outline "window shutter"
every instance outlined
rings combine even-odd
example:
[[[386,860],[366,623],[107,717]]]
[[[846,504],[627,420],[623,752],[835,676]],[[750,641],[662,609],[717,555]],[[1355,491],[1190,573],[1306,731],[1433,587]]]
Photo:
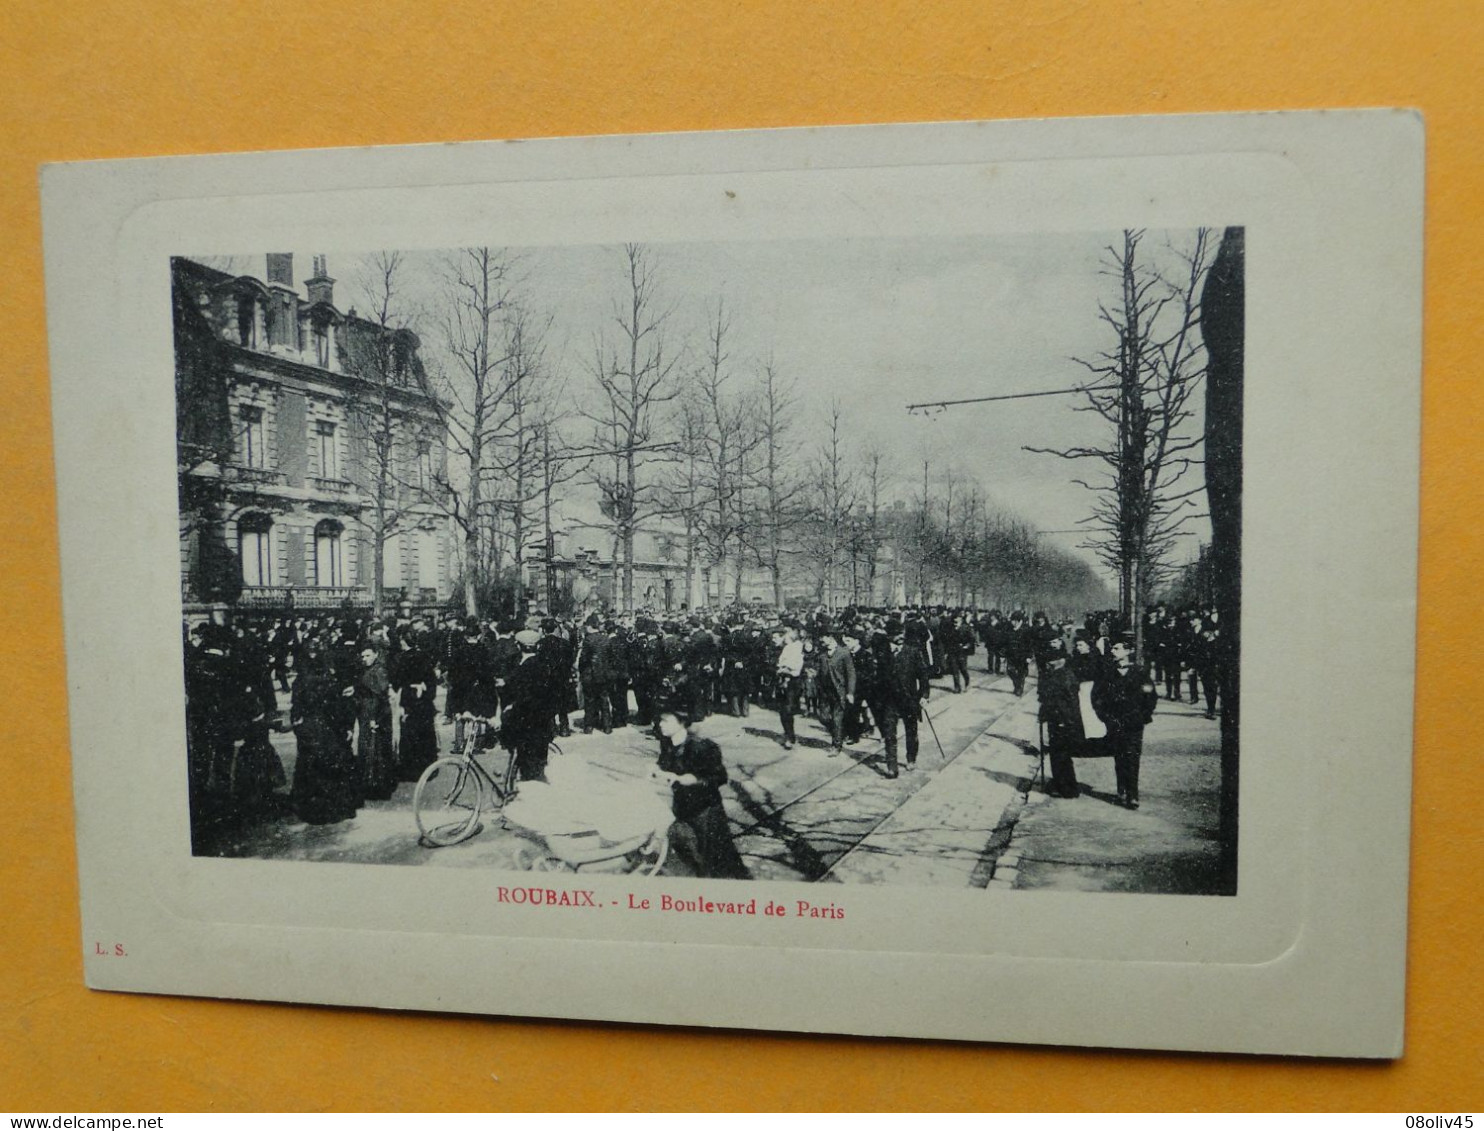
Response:
[[[277,453],[279,470],[285,475],[287,485],[297,487],[304,485],[307,458],[308,440],[306,429],[305,399],[298,391],[284,390],[279,401],[277,416]]]
[[[287,528],[284,535],[286,556],[285,565],[286,582],[291,585],[300,586],[305,585],[305,533],[303,528]]]

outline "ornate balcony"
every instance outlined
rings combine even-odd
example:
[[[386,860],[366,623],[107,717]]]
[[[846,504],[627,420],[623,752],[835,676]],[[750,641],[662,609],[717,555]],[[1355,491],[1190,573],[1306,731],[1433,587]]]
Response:
[[[359,586],[245,586],[237,603],[239,608],[317,610],[370,607],[372,601],[370,590]]]
[[[258,486],[284,486],[287,479],[283,473],[275,469],[260,467],[253,467],[242,465],[233,465],[230,470],[232,478],[239,484]]]
[[[313,489],[322,493],[343,496],[351,496],[356,490],[355,485],[349,481],[336,478],[310,477],[309,482]]]

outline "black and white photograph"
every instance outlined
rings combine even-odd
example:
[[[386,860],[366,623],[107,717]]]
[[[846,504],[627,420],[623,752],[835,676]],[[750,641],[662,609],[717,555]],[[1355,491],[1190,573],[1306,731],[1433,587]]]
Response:
[[[853,127],[226,155],[49,167],[43,179],[58,504],[85,977],[97,989],[514,1016],[1051,1044],[1394,1057],[1403,1022],[1419,417],[1421,124],[1403,114],[1361,112]]]
[[[1236,893],[1244,255],[1240,226],[936,237],[181,255],[170,258],[177,405],[186,750],[193,852],[203,855],[520,871],[610,872],[814,883],[1220,895]]]

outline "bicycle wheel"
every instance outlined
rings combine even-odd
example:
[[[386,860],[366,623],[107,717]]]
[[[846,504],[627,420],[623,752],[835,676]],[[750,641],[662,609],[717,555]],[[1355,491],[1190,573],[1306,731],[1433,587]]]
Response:
[[[462,759],[448,757],[437,760],[424,771],[416,785],[413,800],[414,814],[422,839],[433,846],[448,846],[458,843],[473,834],[477,827],[483,805],[483,786],[478,772]]]

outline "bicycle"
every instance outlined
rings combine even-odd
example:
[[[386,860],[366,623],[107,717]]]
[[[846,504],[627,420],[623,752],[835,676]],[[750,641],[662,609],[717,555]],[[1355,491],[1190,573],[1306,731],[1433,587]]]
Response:
[[[454,754],[438,759],[423,771],[414,790],[413,809],[421,840],[435,847],[452,846],[473,835],[487,806],[486,789],[494,796],[493,807],[501,808],[517,794],[515,753],[510,751],[503,773],[497,778],[476,759],[491,729],[491,721],[466,712],[458,716],[462,732]]]

